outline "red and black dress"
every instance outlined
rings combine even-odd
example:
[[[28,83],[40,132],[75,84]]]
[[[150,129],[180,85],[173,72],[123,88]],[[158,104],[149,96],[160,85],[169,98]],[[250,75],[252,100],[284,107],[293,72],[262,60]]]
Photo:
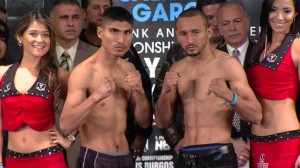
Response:
[[[264,99],[273,100],[283,100],[289,98],[296,101],[299,89],[299,83],[298,70],[293,61],[291,51],[294,38],[292,35],[288,35],[284,40],[281,45],[263,59],[260,63],[256,63],[248,69],[247,74],[250,85],[256,95]],[[300,130],[289,130],[291,131],[277,133],[272,135],[264,136],[251,135],[251,141],[250,145],[251,149],[251,163],[252,167],[270,167],[283,168],[294,167],[296,160],[300,153]]]
[[[0,91],[1,105],[2,129],[11,132],[16,132],[24,126],[26,125],[36,131],[45,131],[52,127],[55,123],[55,111],[52,104],[53,102],[53,96],[48,86],[47,81],[40,73],[36,81],[33,85],[25,94],[19,93],[14,84],[14,80],[15,74],[19,66],[19,63],[14,63],[3,76],[0,83],[1,93]],[[49,168],[66,168],[66,165],[61,146],[53,146],[30,153],[21,153],[7,149],[6,168],[32,168],[36,167]]]

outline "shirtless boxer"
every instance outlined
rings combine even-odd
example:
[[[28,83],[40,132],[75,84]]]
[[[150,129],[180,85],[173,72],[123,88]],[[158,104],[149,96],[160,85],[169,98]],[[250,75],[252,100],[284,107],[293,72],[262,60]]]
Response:
[[[208,43],[211,33],[205,15],[197,9],[190,9],[185,11],[181,14],[176,22],[176,32],[178,40],[188,56],[174,64],[166,74],[160,96],[155,106],[156,124],[161,128],[167,128],[172,121],[173,105],[178,93],[183,104],[185,132],[179,156],[179,168],[192,167],[237,167],[237,161],[231,141],[231,126],[233,115],[233,110],[238,112],[241,118],[254,124],[259,124],[262,118],[261,107],[253,92],[249,87],[245,73],[242,67],[238,61],[224,52],[220,51],[209,46]],[[229,84],[231,89],[226,85],[226,80]]]
[[[73,134],[79,129],[81,137],[81,147],[77,164],[78,168],[84,167],[88,168],[113,167],[134,167],[133,162],[125,135],[127,110],[128,104],[134,108],[135,122],[141,127],[147,129],[150,125],[150,106],[141,83],[141,74],[135,69],[134,65],[120,58],[129,50],[132,41],[133,17],[127,10],[121,7],[111,7],[105,11],[103,15],[101,28],[98,26],[97,35],[102,41],[102,45],[96,53],[76,67],[70,74],[67,98],[64,106],[60,121],[61,129],[66,135]]]

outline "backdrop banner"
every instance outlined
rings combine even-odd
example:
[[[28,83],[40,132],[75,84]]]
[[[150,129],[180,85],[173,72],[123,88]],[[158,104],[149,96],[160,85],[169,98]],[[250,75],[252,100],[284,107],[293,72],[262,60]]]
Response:
[[[134,17],[135,21],[134,26],[134,37],[133,44],[138,52],[145,67],[152,81],[153,87],[154,88],[156,78],[161,69],[162,64],[171,45],[176,42],[175,25],[175,20],[181,12],[189,8],[196,6],[196,0],[117,0],[113,0],[114,5],[124,7],[130,11]],[[17,42],[14,38],[14,34],[20,18],[22,16],[27,12],[31,10],[39,10],[49,14],[49,10],[54,0],[0,0],[0,5],[4,6],[7,10],[8,24],[10,31],[10,39],[9,39],[7,55],[2,63],[6,64],[15,62],[21,58],[21,48],[17,46]],[[161,134],[154,122],[153,128],[153,132],[148,140],[142,157],[137,157],[136,162],[136,168],[174,168],[177,161],[177,156],[173,150],[169,146]],[[251,25],[249,33],[250,39],[255,40],[259,32],[259,17],[262,0],[238,0],[243,3],[251,20]]]
[[[175,25],[176,18],[178,17],[181,12],[189,8],[196,6],[196,0],[192,1],[182,0],[114,0],[114,5],[125,7],[127,9],[131,12],[135,20],[134,27],[134,37],[133,44],[138,52],[153,83],[153,90],[155,86],[155,80],[160,71],[166,55],[171,45],[176,42]],[[161,134],[159,129],[154,123],[153,128],[153,132],[148,141],[144,151],[144,156],[136,158],[136,168],[171,168],[175,167],[178,157],[166,142],[164,138]],[[259,18],[260,8],[262,0],[240,0],[244,5],[248,14],[251,19],[251,25],[249,33],[250,39],[255,40],[259,32]]]

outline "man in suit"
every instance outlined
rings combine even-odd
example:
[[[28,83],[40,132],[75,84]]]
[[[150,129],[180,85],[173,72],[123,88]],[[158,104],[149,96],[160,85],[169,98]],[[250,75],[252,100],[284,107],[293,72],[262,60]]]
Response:
[[[80,35],[80,39],[85,42],[97,47],[101,47],[101,41],[97,35],[97,28],[101,26],[102,16],[105,10],[112,6],[113,4],[112,0],[81,0],[81,4],[86,16],[85,19],[85,29],[83,29]],[[149,137],[152,132],[152,127],[146,130],[142,129],[142,128],[135,124],[132,110],[131,111],[129,106],[128,112],[127,121],[126,137],[128,141],[133,157],[142,155],[144,147],[146,143],[147,138]],[[152,105],[152,90],[151,92],[152,85],[151,81],[147,73],[139,55],[138,54],[133,45],[131,45],[129,50],[122,58],[134,64],[135,68],[140,72],[142,80],[143,87],[148,100]]]
[[[249,60],[254,46],[254,42],[253,42],[248,38],[248,34],[250,26],[250,19],[247,15],[244,5],[241,3],[236,1],[227,2],[222,4],[219,9],[217,13],[217,18],[219,29],[224,40],[225,40],[223,44],[217,46],[217,48],[232,55],[233,49],[238,49],[240,53],[240,57],[238,59],[244,67],[244,69],[248,68]]]
[[[82,27],[83,20],[84,16],[83,11],[79,4],[76,0],[55,0],[52,5],[50,12],[50,19],[55,29],[57,34],[57,38],[55,50],[53,54],[55,64],[64,68],[68,71],[71,72],[75,66],[79,64],[86,59],[96,52],[99,49],[80,40],[79,37]],[[80,139],[78,135],[72,146],[67,150],[67,154],[68,164],[70,168],[75,167],[76,162],[79,151],[80,145]],[[66,53],[70,56],[64,57]],[[57,124],[58,122],[59,116],[55,116],[57,117]],[[63,103],[61,103],[61,110],[62,110]]]
[[[217,18],[219,29],[225,41],[225,43],[217,47],[219,49],[237,58],[244,68],[247,69],[250,63],[249,61],[251,56],[254,45],[254,43],[248,38],[248,34],[250,26],[250,19],[247,15],[245,8],[240,2],[234,1],[226,2],[221,5],[217,12]],[[235,114],[233,125],[235,130],[232,136],[235,139],[241,139],[244,141],[236,141],[235,149],[237,154],[238,162],[239,166],[243,166],[246,165],[249,158],[249,153],[250,149],[248,141],[251,130],[249,124],[241,120],[237,114]]]
[[[58,0],[54,2],[50,11],[50,18],[56,31],[57,35],[57,41],[56,52],[54,53],[55,57],[54,57],[58,66],[61,62],[61,55],[66,51],[70,55],[70,59],[68,59],[69,69],[68,71],[71,72],[74,67],[75,66],[80,63],[91,55],[96,52],[98,48],[88,44],[80,40],[79,36],[82,29],[82,25],[84,17],[83,11],[79,4],[76,0]]]

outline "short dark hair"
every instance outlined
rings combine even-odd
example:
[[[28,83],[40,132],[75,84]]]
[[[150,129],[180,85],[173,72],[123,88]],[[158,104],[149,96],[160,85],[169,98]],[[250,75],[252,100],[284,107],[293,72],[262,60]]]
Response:
[[[217,4],[221,4],[227,1],[225,0],[197,0],[197,3],[196,8],[200,10],[202,10],[203,7],[208,5]]]
[[[50,9],[50,16],[51,14],[52,13],[54,8],[60,5],[75,5],[81,8],[81,7],[78,1],[76,0],[55,0],[52,4],[51,8]]]
[[[198,15],[202,17],[203,21],[205,27],[207,28],[209,27],[208,24],[207,18],[205,14],[200,10],[197,8],[190,8],[186,10],[181,13],[178,17],[176,21],[176,26],[178,21],[178,20],[183,17],[191,17],[196,16]],[[177,30],[177,27],[176,28]]]
[[[81,5],[83,9],[86,9],[89,4],[89,0],[81,0]],[[113,6],[113,0],[110,0],[110,5]]]
[[[102,26],[104,26],[107,22],[112,21],[118,21],[125,22],[123,21],[130,23],[132,26],[133,24],[133,20],[134,20],[132,15],[129,11],[122,7],[118,6],[114,6],[105,10],[102,17]]]

